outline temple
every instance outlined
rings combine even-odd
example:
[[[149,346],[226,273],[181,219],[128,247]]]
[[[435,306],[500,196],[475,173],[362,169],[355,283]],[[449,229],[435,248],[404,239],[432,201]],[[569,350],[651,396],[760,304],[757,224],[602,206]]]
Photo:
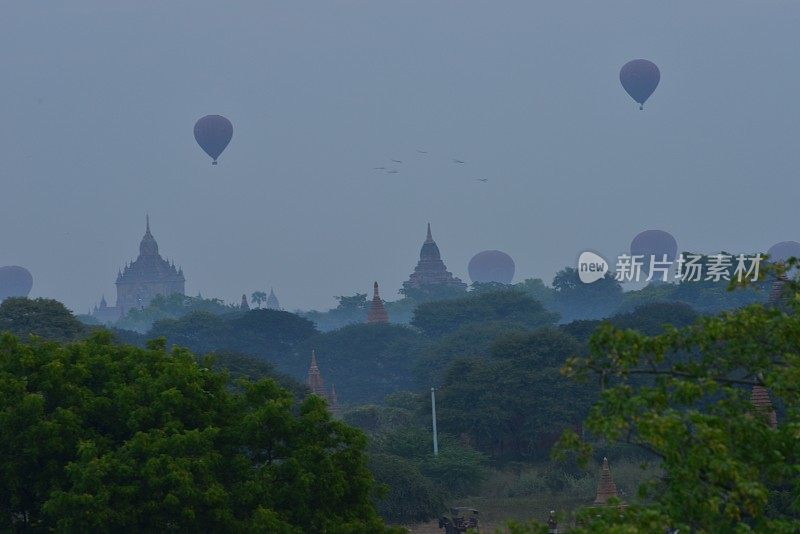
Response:
[[[267,299],[266,304],[267,309],[277,310],[281,310],[280,304],[275,294],[273,289],[271,287],[270,293]]]
[[[115,306],[111,307],[102,299],[99,306],[95,308],[92,315],[101,322],[106,323],[115,322],[123,317],[132,309],[143,309],[158,295],[168,296],[174,294],[185,295],[185,278],[182,270],[161,257],[159,253],[158,245],[151,232],[148,215],[146,222],[146,231],[140,243],[139,250],[139,255],[135,261],[126,265],[124,269],[118,273],[116,284],[117,297]]]
[[[428,223],[426,239],[421,248],[419,261],[413,272],[407,281],[403,283],[403,289],[405,292],[416,289],[426,289],[433,286],[446,287],[461,290],[466,290],[467,285],[448,271],[441,257],[440,251],[432,236],[430,223]]]
[[[250,309],[246,295],[247,294],[243,294],[242,297],[240,307],[241,310],[249,311]]]
[[[755,408],[757,413],[765,418],[767,423],[771,428],[776,429],[777,427],[777,415],[772,405],[767,389],[760,385],[756,385],[752,387],[751,398],[751,403]]]
[[[619,499],[619,495],[611,474],[609,464],[607,458],[604,457],[600,475],[600,479],[598,483],[596,498],[593,504],[600,505],[606,505],[611,498]]]
[[[306,384],[312,393],[326,399],[329,409],[334,414],[338,412],[338,402],[334,386],[329,394],[326,388],[320,371],[317,363],[315,351],[312,350],[311,362],[306,381]]]
[[[377,281],[374,284],[374,290],[373,297],[368,310],[367,321],[368,324],[384,324],[389,323],[388,313],[385,308],[382,300],[379,295],[379,287]]]

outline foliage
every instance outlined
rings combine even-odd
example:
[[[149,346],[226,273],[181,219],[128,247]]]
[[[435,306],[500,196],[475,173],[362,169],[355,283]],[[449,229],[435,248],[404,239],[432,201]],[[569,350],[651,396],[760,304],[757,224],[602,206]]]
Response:
[[[384,307],[386,310],[391,323],[400,324],[410,324],[417,302],[408,298],[404,298],[394,301],[384,301]]]
[[[694,325],[652,336],[603,324],[591,339],[589,356],[571,359],[563,370],[570,376],[581,379],[597,377],[605,389],[592,409],[585,426],[594,436],[613,442],[622,441],[636,444],[657,457],[665,475],[640,487],[645,504],[632,504],[622,512],[615,508],[584,510],[580,532],[626,532],[678,528],[682,531],[721,532],[745,531],[796,532],[800,527],[800,410],[800,316],[796,313],[799,301],[795,297],[793,314],[755,304],[717,317],[704,317]],[[769,416],[749,403],[751,387],[764,386],[780,409],[777,428],[769,426]],[[561,451],[574,449],[584,461],[591,448],[571,432],[563,435]]]
[[[200,296],[192,297],[176,294],[168,296],[158,295],[143,309],[135,309],[129,310],[126,316],[117,322],[114,326],[120,329],[133,330],[142,333],[147,332],[155,322],[167,319],[177,319],[196,312],[204,312],[215,315],[221,315],[237,310],[238,306],[225,305],[220,299],[206,299]]]
[[[49,299],[6,298],[0,305],[0,333],[7,331],[19,337],[26,338],[30,335],[35,335],[45,339],[65,341],[77,339],[86,335],[89,331],[88,327],[75,318],[72,314],[64,305],[57,301]]]
[[[502,322],[526,328],[533,328],[553,324],[558,319],[555,314],[545,311],[541,304],[528,296],[516,290],[511,289],[466,296],[458,299],[422,303],[415,309],[412,324],[429,336],[440,336],[454,331],[464,325],[492,322]]]
[[[146,336],[151,339],[164,337],[168,343],[188,348],[196,353],[203,354],[214,351],[235,351],[270,361],[285,371],[296,346],[301,342],[317,333],[313,323],[292,313],[276,310],[256,309],[222,316],[204,312],[196,312],[178,319],[168,319],[157,322]]]
[[[230,389],[226,376],[197,365],[194,356],[184,349],[166,351],[163,343],[152,343],[148,349],[112,345],[110,334],[101,332],[84,341],[63,345],[35,340],[24,345],[8,334],[0,340],[0,472],[0,528],[4,530],[108,531],[327,532],[380,532],[384,530],[372,504],[373,484],[364,458],[365,436],[356,430],[331,418],[322,399],[313,395],[294,409],[292,395],[271,380],[242,383],[238,392]]]
[[[523,292],[541,303],[547,309],[551,311],[555,310],[555,292],[553,288],[548,286],[540,279],[527,279],[514,285],[514,288]]]
[[[551,327],[533,332],[510,333],[498,338],[491,346],[489,359],[457,359],[448,370],[438,396],[440,428],[444,431],[467,438],[474,447],[496,459],[532,459],[545,455],[551,443],[563,429],[577,424],[590,402],[593,387],[575,385],[560,375],[559,369],[569,357],[579,351],[579,344],[570,336]]]
[[[337,330],[320,334],[310,338],[298,346],[294,359],[286,367],[293,376],[302,377],[307,372],[312,348],[316,351],[317,359],[322,375],[329,384],[335,384],[339,400],[346,403],[380,402],[388,393],[411,388],[415,382],[411,372],[415,356],[423,340],[419,333],[408,327],[390,324],[361,324],[347,326]]]
[[[434,284],[417,287],[405,287],[399,290],[404,297],[418,303],[424,303],[434,301],[438,301],[463,298],[466,292],[466,287],[456,286],[445,284]]]
[[[257,307],[261,307],[261,304],[267,301],[268,297],[266,292],[262,291],[256,291],[251,294],[251,302],[257,306]]]
[[[312,311],[303,314],[304,317],[314,322],[317,327],[323,332],[332,330],[349,325],[364,323],[367,317],[367,307],[368,305],[366,293],[357,293],[352,296],[338,296],[334,297],[339,303],[337,307],[326,312]]]
[[[599,325],[606,322],[620,329],[632,329],[648,335],[655,335],[662,332],[667,324],[676,327],[690,326],[701,316],[692,307],[682,303],[655,302],[643,305],[630,312],[618,314],[604,321],[598,320],[580,320],[560,326],[560,329],[570,334],[580,341],[586,342]]]
[[[419,383],[424,386],[439,385],[443,379],[446,371],[452,362],[459,358],[474,358],[483,359],[488,357],[491,344],[499,337],[509,333],[518,332],[525,332],[524,328],[516,324],[509,324],[501,322],[492,322],[481,324],[466,324],[426,345],[417,356],[414,368],[414,373]]]
[[[276,370],[274,365],[266,361],[244,354],[233,351],[221,350],[208,353],[206,356],[199,358],[199,364],[218,372],[226,372],[234,384],[243,379],[250,381],[257,381],[268,378],[273,380],[281,387],[292,392],[296,399],[301,399],[309,394],[308,388],[291,377]]]
[[[370,465],[377,482],[388,484],[389,491],[384,500],[377,504],[383,518],[393,522],[414,522],[430,520],[443,510],[445,502],[478,490],[486,477],[485,456],[446,433],[439,433],[439,456],[433,457],[429,407],[425,407],[423,397],[405,392],[390,395],[383,406],[370,405],[353,408],[343,413],[343,419],[367,432],[370,439],[369,453]]]
[[[376,453],[370,455],[369,467],[377,482],[386,485],[387,493],[377,504],[378,512],[388,522],[397,524],[428,521],[437,515],[444,507],[444,496],[435,486],[432,481],[424,476],[417,465],[407,459],[394,455]]]
[[[565,322],[578,319],[597,319],[606,317],[616,312],[623,299],[623,289],[615,279],[613,273],[607,273],[605,277],[590,284],[581,282],[577,270],[571,267],[567,267],[557,273],[553,279],[554,299],[554,307]]]

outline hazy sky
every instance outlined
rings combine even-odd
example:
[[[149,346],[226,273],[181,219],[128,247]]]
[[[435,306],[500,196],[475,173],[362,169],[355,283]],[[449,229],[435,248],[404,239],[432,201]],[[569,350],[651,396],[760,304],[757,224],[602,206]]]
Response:
[[[777,241],[800,238],[797,210],[800,128],[800,2],[786,0],[586,1],[273,1],[74,1],[4,2],[0,22],[0,226],[0,265],[20,264],[35,274],[33,296],[54,297],[82,313],[104,293],[113,301],[116,270],[137,254],[147,212],[162,253],[184,267],[188,293],[237,300],[242,293],[274,286],[285,308],[328,308],[336,295],[366,292],[377,279],[390,300],[414,267],[429,220],[448,268],[465,280],[468,259],[481,249],[503,249],[517,260],[517,278],[551,276],[588,247],[610,256],[624,250],[638,230],[657,227],[674,233],[681,248],[707,252],[764,250]],[[662,82],[642,113],[619,86],[618,68],[633,58],[647,58],[660,65]],[[216,168],[196,145],[191,131],[196,118],[221,113],[234,123],[234,138]],[[371,170],[391,165],[390,158],[403,160],[394,176]]]

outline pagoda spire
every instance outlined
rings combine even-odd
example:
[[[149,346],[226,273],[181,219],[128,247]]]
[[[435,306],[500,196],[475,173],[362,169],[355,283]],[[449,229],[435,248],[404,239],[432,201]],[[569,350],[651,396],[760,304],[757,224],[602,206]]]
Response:
[[[604,505],[612,498],[619,498],[617,489],[612,477],[607,457],[604,457],[600,475],[600,479],[598,483],[596,498],[593,504]]]
[[[434,242],[432,237],[431,226],[430,222],[428,222],[427,225],[427,230],[426,243],[430,243]]]
[[[771,402],[769,394],[766,388],[760,385],[754,385],[751,394],[751,403],[755,408],[758,414],[765,417],[770,427],[774,429],[777,428],[777,416]]]
[[[150,213],[146,214],[146,234],[150,234],[150,225],[149,214]]]
[[[327,398],[323,380],[319,369],[317,363],[315,352],[316,351],[312,350],[311,362],[306,383],[312,393]]]
[[[373,297],[368,311],[367,322],[369,324],[385,324],[389,322],[388,314],[380,297],[378,282],[374,281]]]
[[[243,310],[250,310],[250,308],[247,299],[246,294],[243,294],[242,297],[240,308]]]

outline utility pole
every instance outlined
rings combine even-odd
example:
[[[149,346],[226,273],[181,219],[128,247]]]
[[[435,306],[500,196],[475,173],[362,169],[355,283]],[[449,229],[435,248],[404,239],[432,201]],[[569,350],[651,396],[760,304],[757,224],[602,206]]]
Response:
[[[432,417],[433,444],[433,450],[434,456],[438,456],[438,437],[437,426],[436,409],[435,390],[432,386],[431,389]]]

